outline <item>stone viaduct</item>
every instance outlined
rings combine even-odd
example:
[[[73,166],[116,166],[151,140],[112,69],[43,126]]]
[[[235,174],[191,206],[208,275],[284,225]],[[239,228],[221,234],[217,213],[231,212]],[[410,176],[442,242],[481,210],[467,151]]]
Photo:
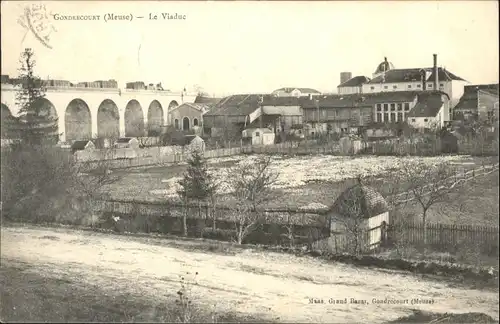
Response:
[[[130,137],[153,136],[161,131],[162,126],[167,125],[167,118],[169,110],[186,102],[194,102],[197,94],[181,92],[175,92],[160,90],[144,90],[109,88],[48,87],[42,103],[45,110],[53,116],[58,118],[58,131],[61,135],[60,141],[64,142],[101,137]],[[15,101],[17,87],[10,84],[1,84],[1,91],[2,121],[6,113],[17,117],[19,109]]]

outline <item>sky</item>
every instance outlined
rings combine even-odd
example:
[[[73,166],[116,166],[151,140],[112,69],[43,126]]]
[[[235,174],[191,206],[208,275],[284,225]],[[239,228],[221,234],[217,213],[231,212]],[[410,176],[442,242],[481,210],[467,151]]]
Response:
[[[36,38],[34,33],[19,24],[25,8],[42,2],[1,1],[1,54],[2,74],[17,75],[19,56],[25,47],[32,47],[35,53],[37,64],[35,72],[43,78],[60,79],[76,82],[115,79],[123,86],[128,82],[162,83],[164,89],[176,90],[200,88],[217,96],[236,93],[269,92],[282,87],[309,87],[324,92],[335,92],[340,80],[340,72],[346,71],[371,77],[377,66],[386,57],[397,68],[431,67],[434,53],[438,54],[438,64],[474,84],[499,82],[498,1],[381,1],[359,2],[355,1],[231,2],[198,1],[194,2],[100,1],[43,1],[48,18],[42,21],[45,29],[36,31],[42,36],[51,31],[46,47]],[[87,21],[59,20],[54,18],[69,15],[99,15],[100,20]],[[132,20],[104,21],[104,16],[111,13],[130,16]],[[185,15],[186,20],[162,19],[162,13]],[[149,20],[149,14],[158,16],[158,20]]]

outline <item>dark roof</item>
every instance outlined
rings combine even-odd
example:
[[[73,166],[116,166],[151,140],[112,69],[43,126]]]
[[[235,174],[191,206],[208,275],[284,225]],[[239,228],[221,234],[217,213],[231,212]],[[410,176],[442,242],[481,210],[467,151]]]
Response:
[[[81,150],[85,149],[86,145],[88,144],[89,140],[78,140],[72,143],[71,148],[73,150]]]
[[[438,68],[438,75],[439,81],[453,81],[451,80],[465,81],[465,80],[449,71],[443,68]],[[429,82],[434,80],[434,76],[435,74],[432,68],[432,72],[430,76],[427,81]]]
[[[289,93],[296,89],[300,91],[300,92],[307,93],[322,93],[314,89],[310,88],[304,88],[290,87],[286,87],[275,90],[276,91],[283,91]]]
[[[489,94],[498,96],[499,84],[481,84],[477,85],[469,85],[464,87],[464,92],[462,96],[457,104],[454,108],[454,110],[472,110],[478,108],[478,90],[480,90],[489,93]]]
[[[396,102],[410,102],[414,100],[418,94],[424,91],[387,91],[389,92],[366,93],[362,94],[334,95],[314,96],[312,101],[307,98],[303,99],[302,108],[308,109],[309,108],[317,108],[316,106],[315,99],[319,100],[318,105],[325,108],[336,107],[340,108],[345,107],[351,107],[355,104],[357,106],[370,106],[377,103]]]
[[[369,84],[387,83],[410,82],[421,81],[421,76],[422,70],[424,70],[431,73],[425,82],[432,82],[434,78],[433,68],[411,68],[407,69],[395,69],[387,71],[384,75],[380,75],[367,82]],[[439,81],[447,81],[454,80],[465,81],[465,80],[446,70],[442,68],[438,68],[438,73]]]
[[[343,217],[354,218],[360,217],[364,218],[368,218],[376,216],[389,210],[387,202],[380,193],[373,188],[360,183],[359,183],[344,191],[337,199],[332,207],[331,211]]]
[[[196,137],[200,137],[197,135],[185,135],[184,138],[184,145],[189,145]]]
[[[365,76],[356,76],[346,81],[338,86],[339,87],[350,87],[359,86],[370,81],[370,78],[369,78]]]
[[[221,98],[215,98],[209,97],[197,96],[194,102],[194,103],[201,104],[210,104],[208,105],[217,104],[219,101],[220,103]]]
[[[128,143],[134,138],[126,137],[122,137],[124,138],[120,138],[116,140],[116,143]]]
[[[413,109],[408,113],[408,117],[435,117],[438,113],[443,105],[442,93],[438,92],[423,92],[419,94],[417,103]]]
[[[235,95],[223,98],[208,112],[204,115],[207,116],[226,115],[231,116],[245,116],[251,113],[257,109],[261,103],[264,106],[300,106],[302,102],[306,101],[307,97],[300,98],[292,97],[279,97],[267,94],[245,94],[243,95]]]

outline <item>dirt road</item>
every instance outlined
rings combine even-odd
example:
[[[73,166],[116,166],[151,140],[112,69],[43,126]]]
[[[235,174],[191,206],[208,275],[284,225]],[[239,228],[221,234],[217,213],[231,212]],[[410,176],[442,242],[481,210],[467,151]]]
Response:
[[[407,273],[384,270],[362,269],[347,265],[330,263],[307,257],[297,257],[284,254],[247,250],[240,250],[233,255],[188,251],[182,248],[172,247],[173,241],[155,238],[141,238],[63,229],[4,227],[1,231],[1,252],[2,268],[17,267],[19,273],[28,278],[30,274],[58,280],[59,284],[84,291],[89,287],[97,287],[108,295],[116,296],[125,294],[146,300],[151,304],[166,303],[174,299],[180,287],[179,277],[184,276],[187,281],[197,272],[196,280],[197,284],[192,286],[190,296],[195,304],[210,308],[216,305],[216,313],[235,312],[271,321],[292,322],[383,323],[412,313],[411,308],[437,312],[483,312],[498,320],[498,306],[499,298],[496,292],[467,289],[441,281],[423,279]],[[142,320],[154,319],[153,314],[145,314],[151,310],[145,308],[140,316]],[[382,300],[393,300],[396,304],[374,303],[373,299]],[[27,301],[20,301],[18,307],[26,307]],[[3,283],[10,281],[4,272]],[[413,299],[421,299],[419,304],[412,303]]]

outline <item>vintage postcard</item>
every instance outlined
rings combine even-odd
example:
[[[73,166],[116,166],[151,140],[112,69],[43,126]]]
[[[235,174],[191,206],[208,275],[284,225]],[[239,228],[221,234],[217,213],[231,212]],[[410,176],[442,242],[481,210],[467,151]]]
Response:
[[[1,169],[0,322],[108,322],[409,323],[499,323],[499,278],[499,15],[496,1],[1,1]]]

